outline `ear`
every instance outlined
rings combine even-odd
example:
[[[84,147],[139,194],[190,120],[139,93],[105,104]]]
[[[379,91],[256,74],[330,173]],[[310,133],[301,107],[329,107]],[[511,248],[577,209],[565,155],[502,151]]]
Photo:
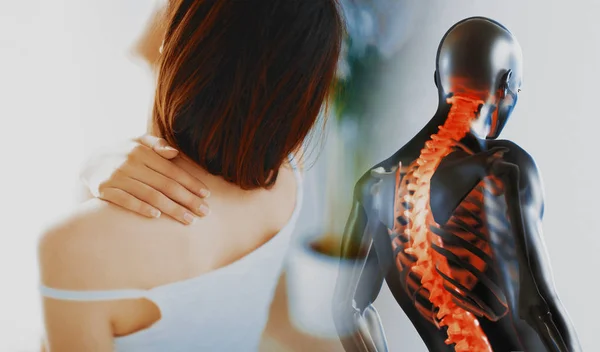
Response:
[[[500,84],[499,88],[500,92],[500,98],[503,99],[506,97],[508,90],[509,86],[509,82],[512,75],[512,70],[508,69],[502,76],[500,80]]]

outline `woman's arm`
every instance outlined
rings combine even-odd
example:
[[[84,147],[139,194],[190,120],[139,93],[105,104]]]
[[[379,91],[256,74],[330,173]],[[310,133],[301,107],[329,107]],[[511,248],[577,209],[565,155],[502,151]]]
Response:
[[[108,310],[103,307],[106,303],[100,302],[72,302],[55,300],[48,298],[43,298],[43,304],[45,317],[44,322],[47,338],[42,347],[42,352],[81,351],[114,352],[114,339],[110,322],[110,318],[107,314]]]
[[[164,139],[148,135],[143,136],[112,152],[106,151],[91,158],[85,165],[80,178],[86,186],[87,198],[96,197],[147,217],[158,217],[162,213],[168,215],[184,224],[191,224],[195,215],[202,216],[208,215],[200,209],[201,204],[208,207],[204,199],[211,195],[205,184],[172,162],[178,155],[178,151],[168,145]]]
[[[58,221],[42,233],[38,245],[38,263],[41,283],[46,286],[58,289],[85,291],[118,286],[114,281],[122,279],[113,274],[120,271],[129,275],[129,268],[123,265],[123,261],[106,248],[116,248],[114,238],[119,236],[106,235],[114,232],[122,223],[121,219],[107,216],[107,211],[88,206]],[[113,352],[114,335],[111,323],[115,304],[110,301],[83,301],[61,300],[42,296],[43,323],[45,334],[44,348],[49,352],[86,351]]]

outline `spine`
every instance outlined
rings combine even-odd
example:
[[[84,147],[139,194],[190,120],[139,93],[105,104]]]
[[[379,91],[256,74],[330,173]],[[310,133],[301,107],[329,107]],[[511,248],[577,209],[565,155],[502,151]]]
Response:
[[[445,124],[439,127],[438,133],[434,134],[422,150],[419,158],[415,161],[416,165],[410,182],[407,186],[409,193],[405,196],[405,200],[409,207],[407,214],[408,223],[404,234],[410,239],[404,252],[417,260],[412,265],[411,270],[420,277],[422,287],[429,292],[428,300],[432,303],[435,312],[434,321],[439,327],[447,327],[447,344],[454,344],[456,352],[479,352],[492,351],[490,344],[476,317],[456,304],[452,299],[453,295],[444,288],[444,278],[437,272],[451,272],[446,258],[432,249],[432,243],[443,248],[442,240],[430,230],[430,226],[436,226],[430,208],[430,181],[436,169],[444,157],[448,155],[457,144],[469,131],[471,123],[476,114],[481,101],[459,96],[455,96],[447,100],[452,106]]]

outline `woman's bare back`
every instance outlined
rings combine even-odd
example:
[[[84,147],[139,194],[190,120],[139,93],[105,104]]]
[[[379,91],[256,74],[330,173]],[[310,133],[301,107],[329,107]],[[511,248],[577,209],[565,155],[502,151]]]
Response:
[[[196,220],[193,224],[186,226],[164,215],[157,219],[144,218],[106,202],[95,199],[82,204],[74,213],[47,232],[41,240],[41,265],[45,258],[48,263],[42,273],[42,282],[48,286],[71,290],[107,290],[129,288],[148,289],[200,276],[238,261],[266,243],[282,229],[291,217],[295,207],[297,185],[293,172],[289,166],[282,167],[275,185],[269,190],[264,189],[245,191],[195,167],[191,169],[182,161],[176,161],[194,175],[200,177],[212,191],[212,195],[208,200],[211,210],[210,215]],[[161,318],[160,311],[154,303],[145,299],[106,301],[100,310],[106,311],[115,336],[124,336],[149,327]]]

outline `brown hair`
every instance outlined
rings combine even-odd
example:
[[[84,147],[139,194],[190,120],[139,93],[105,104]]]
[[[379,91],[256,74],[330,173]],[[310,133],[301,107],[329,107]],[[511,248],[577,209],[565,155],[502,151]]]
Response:
[[[313,126],[330,91],[336,70],[344,29],[337,0],[179,0],[170,2],[170,13],[164,41],[153,113],[153,123],[156,134],[162,137],[212,174],[220,176],[244,189],[273,186],[279,169],[289,154],[298,148]]]

